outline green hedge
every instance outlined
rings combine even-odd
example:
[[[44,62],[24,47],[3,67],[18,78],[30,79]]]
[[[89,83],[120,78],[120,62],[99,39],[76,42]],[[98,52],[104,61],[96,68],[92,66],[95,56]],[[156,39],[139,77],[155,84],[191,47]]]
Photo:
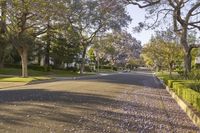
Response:
[[[157,76],[161,79],[162,79],[164,83],[170,87],[172,91],[173,91],[181,98],[190,104],[196,109],[199,111],[200,111],[200,80],[195,80],[191,78],[189,79],[191,80],[184,80],[181,76],[177,75],[171,77],[168,75],[164,73],[158,73]],[[193,75],[197,75],[195,71]],[[193,76],[191,75],[191,77],[195,77]]]
[[[172,88],[174,83],[177,82],[181,82],[183,80],[168,80],[167,83],[168,87]]]
[[[188,87],[188,85],[182,82],[174,82],[173,85],[172,90],[180,97],[186,101],[199,111],[200,111],[200,93]]]
[[[101,69],[111,69],[112,71],[112,69],[116,71],[117,71],[117,67],[113,66],[114,67],[106,65],[102,65],[98,67]]]

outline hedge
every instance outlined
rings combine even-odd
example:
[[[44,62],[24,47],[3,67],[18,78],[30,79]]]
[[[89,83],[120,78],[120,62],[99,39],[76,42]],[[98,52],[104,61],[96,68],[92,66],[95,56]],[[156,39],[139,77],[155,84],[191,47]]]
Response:
[[[200,80],[185,80],[179,76],[175,76],[171,77],[168,75],[164,73],[158,73],[157,76],[161,79],[162,79],[165,84],[181,98],[185,101],[191,105],[196,109],[199,111],[200,111]]]
[[[199,111],[200,111],[200,93],[188,87],[187,84],[184,84],[180,82],[174,82],[173,85],[172,89],[177,95],[190,104]]]

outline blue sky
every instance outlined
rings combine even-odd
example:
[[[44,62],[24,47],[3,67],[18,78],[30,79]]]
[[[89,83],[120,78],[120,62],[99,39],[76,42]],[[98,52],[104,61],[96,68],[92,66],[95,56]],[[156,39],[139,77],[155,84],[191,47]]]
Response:
[[[142,45],[146,43],[150,40],[151,37],[154,32],[151,30],[147,30],[149,31],[143,30],[142,32],[138,33],[133,32],[133,27],[137,26],[139,22],[143,22],[145,17],[145,9],[141,9],[136,6],[130,5],[128,6],[127,7],[127,11],[131,17],[132,18],[132,22],[127,29],[127,31],[133,35],[133,37],[137,38],[136,39],[141,41],[142,43]]]

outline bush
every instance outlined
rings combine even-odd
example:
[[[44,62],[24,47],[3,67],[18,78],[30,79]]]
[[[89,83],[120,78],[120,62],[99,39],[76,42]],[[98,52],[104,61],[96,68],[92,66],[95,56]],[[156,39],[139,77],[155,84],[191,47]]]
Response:
[[[192,70],[189,74],[189,79],[196,80],[198,80],[199,82],[200,78],[200,70],[196,69]]]
[[[116,71],[118,70],[117,67],[113,67],[113,70]]]
[[[163,82],[167,85],[171,87],[173,82],[177,81],[177,80],[181,79],[180,76],[176,75],[171,76],[167,74],[163,74],[161,73],[156,75],[158,76],[158,77],[163,80]]]
[[[33,64],[29,64],[31,65],[28,65],[28,69],[36,70],[37,71],[44,71],[44,67],[42,66],[37,65]],[[21,64],[5,64],[5,67],[8,68],[14,68],[21,69]]]
[[[186,101],[199,111],[200,111],[200,93],[192,89],[181,83],[175,83],[173,86],[172,90],[180,97],[184,100]]]
[[[184,70],[176,70],[176,71],[180,76],[184,76]]]
[[[167,84],[171,89],[175,83],[185,82],[183,81],[185,80],[168,80]]]
[[[33,70],[40,71],[45,71],[45,68],[42,66],[31,64],[33,65],[28,65],[28,68]],[[51,67],[48,69],[51,70]]]
[[[192,83],[188,85],[188,87],[200,93],[200,83]]]
[[[183,77],[178,75],[171,77],[168,75],[164,73],[161,73],[157,74],[159,78],[161,78],[164,82],[167,85],[181,98],[190,104],[196,109],[199,111],[200,111],[200,80],[199,82],[200,76],[200,71],[198,70],[193,70],[191,74],[189,76],[190,80],[183,80]]]
[[[84,70],[86,72],[92,72],[92,68],[91,70],[90,66],[85,65]]]
[[[21,68],[21,65],[19,64],[5,64],[4,66],[7,68],[19,68],[17,69]]]
[[[65,69],[68,71],[77,72],[79,70],[75,67],[69,67]]]

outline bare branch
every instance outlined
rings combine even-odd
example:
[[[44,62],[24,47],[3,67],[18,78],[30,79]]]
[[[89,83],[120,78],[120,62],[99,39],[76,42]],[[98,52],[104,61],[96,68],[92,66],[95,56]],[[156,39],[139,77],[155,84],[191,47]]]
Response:
[[[127,0],[128,3],[133,5],[137,5],[139,8],[143,8],[158,4],[158,2],[159,4],[161,0],[149,0],[151,1],[143,0]],[[143,3],[145,4],[141,4],[141,2]]]
[[[196,4],[189,10],[189,11],[186,16],[186,20],[185,18],[186,22],[187,23],[188,23],[190,18],[191,17],[193,12],[200,7],[200,2]]]

